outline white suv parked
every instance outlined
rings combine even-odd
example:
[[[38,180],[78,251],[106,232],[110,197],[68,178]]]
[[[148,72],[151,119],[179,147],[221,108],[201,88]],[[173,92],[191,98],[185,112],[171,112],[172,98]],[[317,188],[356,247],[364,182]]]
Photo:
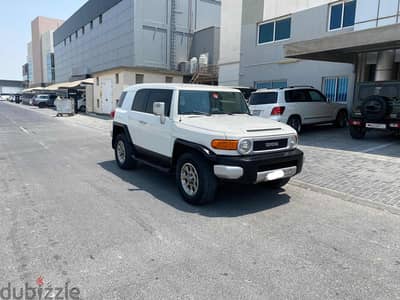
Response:
[[[328,101],[326,97],[319,91],[311,87],[288,87],[290,88],[272,89],[264,89],[258,90],[252,94],[249,101],[250,109],[253,115],[271,119],[288,124],[298,132],[302,130],[302,125],[329,123],[333,123],[338,127],[346,127],[348,118],[347,109],[346,103],[336,103]]]
[[[118,166],[123,169],[135,168],[139,161],[162,170],[175,173],[177,185],[184,199],[191,204],[202,204],[213,201],[219,179],[251,184],[266,183],[274,187],[280,187],[286,184],[290,178],[301,171],[303,162],[303,153],[296,148],[298,140],[296,132],[289,126],[274,121],[252,116],[240,91],[234,89],[212,86],[164,84],[139,84],[126,89],[122,94],[116,111],[112,113],[113,117],[112,145]]]

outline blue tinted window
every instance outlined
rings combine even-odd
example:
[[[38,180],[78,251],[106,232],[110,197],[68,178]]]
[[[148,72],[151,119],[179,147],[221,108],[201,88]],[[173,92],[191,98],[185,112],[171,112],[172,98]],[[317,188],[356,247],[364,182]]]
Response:
[[[343,23],[343,27],[353,26],[355,21],[356,5],[356,1],[352,1],[350,2],[346,2],[344,5],[344,12]]]
[[[263,24],[259,26],[259,32],[258,43],[262,43],[271,42],[274,40],[274,22],[269,23]]]
[[[287,81],[285,80],[273,80],[271,81],[256,82],[255,84],[255,88],[258,89],[269,89],[273,88],[274,89],[279,88],[283,88],[287,87]]]
[[[330,101],[337,102],[346,102],[347,100],[349,81],[348,77],[327,77],[329,78],[324,78],[323,83],[323,91],[326,96]]]
[[[291,28],[291,18],[286,19],[277,21],[276,20],[275,40],[281,40],[290,38]]]
[[[346,102],[347,101],[348,85],[348,78],[346,77],[340,77],[342,78],[338,78],[338,89],[336,101],[342,102]]]
[[[273,81],[272,84],[272,88],[286,88],[287,86],[287,81]]]
[[[330,30],[337,29],[342,27],[342,13],[343,5],[342,3],[337,5],[331,6],[330,23]]]
[[[268,89],[272,88],[272,82],[268,81],[270,82],[256,82],[255,84],[255,88],[258,89]]]

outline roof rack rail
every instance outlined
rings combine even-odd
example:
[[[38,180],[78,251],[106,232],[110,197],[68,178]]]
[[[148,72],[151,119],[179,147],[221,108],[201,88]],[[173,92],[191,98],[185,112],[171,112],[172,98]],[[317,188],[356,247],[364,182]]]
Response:
[[[290,88],[297,88],[301,87],[306,88],[313,88],[314,90],[314,87],[310,85],[295,85],[287,87]]]

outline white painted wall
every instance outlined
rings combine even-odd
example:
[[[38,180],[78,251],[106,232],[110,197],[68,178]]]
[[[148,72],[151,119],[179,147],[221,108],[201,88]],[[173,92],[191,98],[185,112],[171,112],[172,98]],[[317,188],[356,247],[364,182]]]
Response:
[[[18,87],[12,87],[2,86],[4,87],[0,87],[0,93],[9,94],[15,94],[20,93],[22,92],[22,88]]]
[[[299,11],[313,7],[330,3],[338,1],[333,0],[264,0],[264,20],[272,19],[290,14]]]
[[[242,0],[227,0],[222,1],[221,16],[220,56],[219,63],[220,67],[219,80],[220,85],[239,85],[239,73],[240,51],[241,30],[242,10]]]
[[[128,87],[135,84],[136,74],[144,74],[144,83],[165,83],[166,76],[173,77],[173,83],[183,83],[183,77],[151,72],[129,70],[123,69],[117,69],[109,71],[96,74],[92,74],[95,79],[93,87],[93,105],[91,109],[87,107],[88,112],[93,112],[102,114],[107,112],[103,111],[101,97],[103,92],[101,87],[101,83],[107,80],[111,80],[112,84],[112,109],[115,109],[118,100],[123,90]],[[119,84],[116,83],[116,73],[120,74],[119,75]],[[96,80],[97,76],[99,79],[99,84],[98,86]]]

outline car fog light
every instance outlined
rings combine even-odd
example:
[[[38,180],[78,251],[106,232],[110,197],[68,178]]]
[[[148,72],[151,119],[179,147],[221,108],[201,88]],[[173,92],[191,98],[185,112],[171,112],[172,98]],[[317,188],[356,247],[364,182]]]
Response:
[[[247,154],[251,152],[252,150],[253,144],[252,140],[246,139],[244,139],[239,142],[238,151],[242,154]]]

